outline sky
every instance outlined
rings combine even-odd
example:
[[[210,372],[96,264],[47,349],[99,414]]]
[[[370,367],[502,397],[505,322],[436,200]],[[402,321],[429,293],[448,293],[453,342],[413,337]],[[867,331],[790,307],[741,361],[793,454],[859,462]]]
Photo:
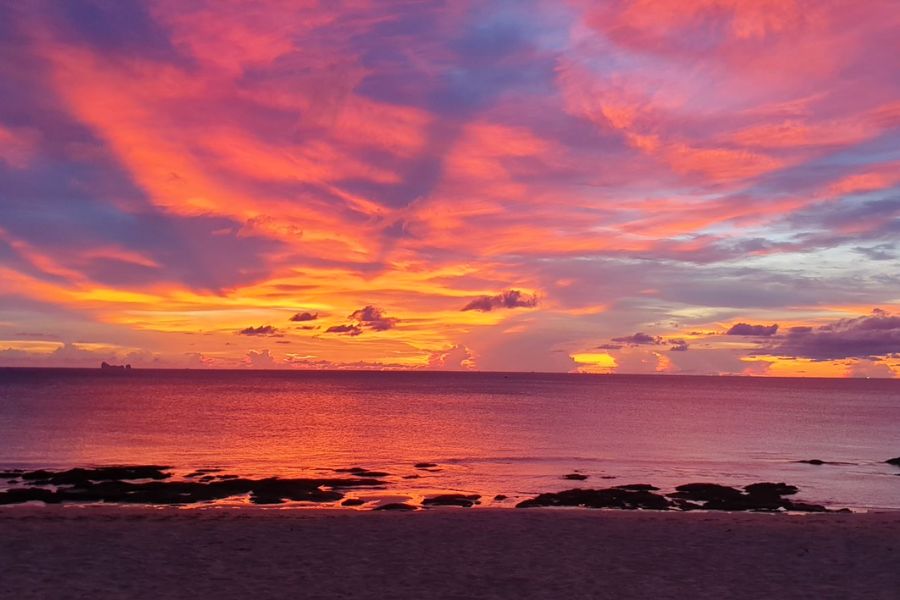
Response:
[[[152,1],[0,1],[0,366],[97,366],[103,360],[137,367],[457,370],[889,377],[900,375],[900,16],[895,0],[534,0],[450,1],[160,0]]]

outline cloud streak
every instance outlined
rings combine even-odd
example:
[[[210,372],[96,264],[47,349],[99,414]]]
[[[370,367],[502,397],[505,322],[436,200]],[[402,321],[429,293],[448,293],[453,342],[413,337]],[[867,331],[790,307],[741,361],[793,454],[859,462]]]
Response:
[[[461,310],[465,311],[476,310],[474,311],[488,312],[497,309],[532,308],[538,305],[538,301],[537,296],[527,294],[518,290],[507,290],[492,296],[481,296],[467,303]]]

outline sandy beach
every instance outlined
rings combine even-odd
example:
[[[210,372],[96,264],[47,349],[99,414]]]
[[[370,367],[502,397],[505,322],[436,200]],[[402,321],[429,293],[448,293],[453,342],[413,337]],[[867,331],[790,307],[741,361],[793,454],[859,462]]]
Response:
[[[195,598],[426,598],[449,599],[496,598],[720,598],[724,599],[801,598],[860,598],[894,600],[900,597],[900,513],[804,515],[627,512],[576,510],[443,509],[400,514],[326,510],[283,510],[216,508],[182,510],[125,507],[21,506],[0,509],[1,598]]]

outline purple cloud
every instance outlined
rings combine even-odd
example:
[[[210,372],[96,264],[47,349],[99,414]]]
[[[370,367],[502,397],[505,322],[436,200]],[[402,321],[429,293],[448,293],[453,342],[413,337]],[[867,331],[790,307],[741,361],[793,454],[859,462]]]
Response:
[[[263,326],[253,327],[251,326],[243,329],[238,332],[239,335],[254,336],[274,336],[278,334],[278,330],[274,327],[270,325]]]
[[[663,338],[656,336],[652,336],[642,332],[638,332],[632,335],[614,338],[612,338],[612,341],[622,343],[630,346],[645,345],[660,345],[664,343]]]
[[[670,347],[670,351],[675,352],[683,352],[689,350],[689,345],[687,341],[681,338],[671,338],[667,341],[673,345]]]
[[[386,316],[383,310],[372,305],[367,306],[354,312],[348,318],[358,321],[361,326],[376,331],[383,331],[391,329],[399,322],[399,319]]]
[[[330,327],[326,331],[326,333],[335,333],[353,336],[358,336],[367,330],[374,331],[385,331],[393,328],[401,321],[397,318],[386,316],[383,310],[373,305],[368,305],[351,313],[347,318],[354,322]]]
[[[492,296],[482,296],[473,300],[464,306],[461,310],[463,311],[476,310],[484,312],[489,312],[496,308],[503,308],[510,309],[522,307],[527,308],[535,307],[538,302],[537,295],[529,295],[517,290],[505,290],[499,294]]]
[[[766,325],[753,325],[746,323],[736,323],[726,333],[726,335],[741,336],[764,336],[766,337],[775,335],[779,328],[778,324]]]
[[[330,327],[326,330],[326,333],[334,333],[347,335],[355,337],[363,333],[362,328],[357,325],[349,324],[343,324],[339,325]]]
[[[318,313],[300,312],[293,315],[290,319],[290,321],[295,322],[305,322],[312,321],[318,319]]]
[[[758,350],[753,353],[791,357],[800,357],[820,361],[854,358],[865,358],[891,356],[900,353],[900,316],[895,316],[876,308],[870,316],[842,319],[814,329],[802,327],[792,328],[787,335],[777,342]]]

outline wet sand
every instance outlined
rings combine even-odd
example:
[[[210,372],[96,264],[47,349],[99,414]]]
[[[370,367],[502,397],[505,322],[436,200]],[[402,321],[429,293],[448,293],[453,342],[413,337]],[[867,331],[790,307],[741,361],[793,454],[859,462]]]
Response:
[[[803,515],[638,512],[536,509],[447,509],[402,513],[238,508],[164,509],[129,507],[17,506],[0,509],[0,598],[133,598],[250,599],[283,598],[427,599],[638,598],[672,599],[855,598],[895,600],[900,597],[900,513]]]

